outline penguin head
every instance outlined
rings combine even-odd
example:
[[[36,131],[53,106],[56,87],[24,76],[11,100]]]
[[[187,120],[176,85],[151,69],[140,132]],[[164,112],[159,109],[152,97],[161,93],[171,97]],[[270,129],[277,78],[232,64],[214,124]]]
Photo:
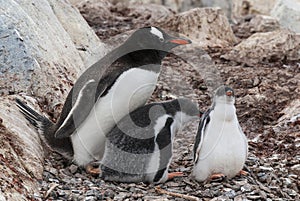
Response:
[[[214,102],[221,102],[229,104],[234,104],[235,100],[234,90],[231,88],[227,86],[221,86],[217,88],[214,99]]]
[[[161,29],[160,28],[151,26],[152,27],[147,27],[141,28],[134,32],[125,43],[131,45],[129,46],[134,47],[140,49],[140,50],[145,49],[151,49],[158,50],[163,52],[167,52],[171,50],[171,49],[180,45],[190,44],[192,42],[188,39],[182,38],[169,35],[166,33]]]

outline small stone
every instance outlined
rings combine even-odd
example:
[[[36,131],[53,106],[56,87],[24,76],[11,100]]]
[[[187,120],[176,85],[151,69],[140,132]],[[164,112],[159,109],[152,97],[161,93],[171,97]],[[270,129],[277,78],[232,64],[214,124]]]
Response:
[[[267,199],[267,195],[266,192],[262,191],[259,191],[259,194],[262,199],[265,200]]]
[[[121,192],[117,194],[116,194],[114,198],[116,200],[123,200],[129,195],[127,193]]]
[[[246,199],[245,195],[239,195],[235,197],[234,196],[234,201],[247,201],[247,197]]]
[[[186,186],[185,189],[185,191],[190,192],[193,190],[190,186]]]
[[[51,178],[47,179],[49,180],[49,182],[59,183],[59,180],[57,179]]]
[[[245,184],[245,185],[241,187],[241,191],[244,192],[248,192],[252,191],[252,186],[249,184]]]
[[[275,170],[271,167],[269,167],[259,166],[259,169],[263,171],[273,171]]]
[[[284,179],[283,183],[288,186],[290,186],[292,183],[291,179],[287,178],[284,178]]]
[[[70,175],[70,171],[67,169],[60,169],[59,171],[59,175],[63,177],[68,176]]]
[[[216,197],[210,200],[213,201],[227,201],[229,198],[227,196],[221,195],[223,196]]]
[[[83,183],[83,185],[90,187],[92,187],[96,185],[92,182],[88,180],[84,180]]]
[[[293,197],[297,196],[297,192],[295,190],[288,188],[283,189],[284,193],[285,192],[292,197]]]
[[[232,199],[236,196],[236,192],[234,190],[230,189],[225,190],[225,189],[223,190],[227,191],[225,192],[225,196],[226,196],[231,199]]]
[[[206,191],[205,189],[203,193],[202,191],[202,196],[205,197],[212,197],[212,191],[211,193],[210,189],[206,189]]]
[[[52,167],[49,169],[49,172],[54,175],[57,175],[58,173],[57,169]]]
[[[78,166],[73,164],[72,163],[69,167],[69,171],[73,174],[75,174],[77,172],[78,168]]]
[[[251,200],[259,200],[261,197],[258,195],[247,195],[247,198]]]
[[[113,198],[115,194],[115,192],[113,190],[107,189],[104,194],[105,197]]]
[[[71,190],[71,192],[75,194],[80,194],[81,191],[76,189]]]
[[[86,196],[84,200],[87,201],[96,201],[98,199],[96,197],[92,196],[87,196],[87,198]]]
[[[291,168],[291,170],[293,170],[300,171],[300,164],[296,164],[297,165],[293,165]]]
[[[271,178],[270,174],[266,174],[265,173],[261,174],[258,178],[260,182],[264,183],[268,183],[271,179]]]
[[[95,194],[95,190],[89,190],[86,192],[86,196],[94,196]]]

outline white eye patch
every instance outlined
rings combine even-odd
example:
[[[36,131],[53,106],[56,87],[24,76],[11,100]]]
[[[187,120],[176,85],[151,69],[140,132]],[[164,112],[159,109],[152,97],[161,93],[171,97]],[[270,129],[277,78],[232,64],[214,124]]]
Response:
[[[158,37],[160,38],[158,39],[164,40],[164,38],[162,32],[157,29],[158,28],[152,27],[151,28],[150,32]]]

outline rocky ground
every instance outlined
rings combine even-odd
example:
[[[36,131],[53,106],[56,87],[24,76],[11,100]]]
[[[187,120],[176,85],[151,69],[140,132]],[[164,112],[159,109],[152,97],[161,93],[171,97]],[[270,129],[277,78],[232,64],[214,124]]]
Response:
[[[300,200],[300,163],[300,131],[299,125],[287,122],[279,123],[278,119],[283,115],[281,111],[294,100],[300,97],[299,81],[300,69],[300,63],[284,61],[269,62],[250,66],[222,59],[220,56],[226,53],[229,49],[212,49],[207,51],[212,58],[222,83],[229,85],[235,89],[237,99],[236,104],[238,117],[242,127],[249,140],[249,155],[244,169],[248,172],[248,176],[237,176],[232,179],[202,183],[197,183],[189,177],[192,167],[192,150],[198,122],[194,122],[185,127],[177,136],[174,148],[174,157],[169,171],[184,171],[184,177],[175,179],[160,185],[132,184],[105,182],[99,178],[88,175],[74,164],[67,164],[59,154],[51,153],[45,162],[44,178],[41,182],[41,192],[45,199],[52,200],[98,200],[102,199],[113,200],[231,200],[239,201],[244,200]],[[204,111],[211,103],[211,93],[208,89],[206,80],[201,75],[201,69],[196,69],[187,61],[171,53],[164,61],[160,79],[151,101],[165,100],[180,96],[188,97],[199,103],[199,107]],[[120,7],[111,7],[109,11],[114,14],[98,17],[99,13],[82,5],[80,11],[102,40],[109,41],[110,37],[135,28],[150,24],[151,16],[147,18],[141,14],[132,12],[128,9]],[[250,35],[241,31],[241,24],[233,25],[233,29],[241,41]],[[194,52],[187,52],[191,57]]]

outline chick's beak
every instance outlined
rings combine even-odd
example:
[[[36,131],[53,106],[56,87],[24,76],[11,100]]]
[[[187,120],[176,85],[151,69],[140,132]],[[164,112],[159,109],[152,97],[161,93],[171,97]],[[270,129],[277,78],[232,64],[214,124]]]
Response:
[[[230,97],[231,96],[233,95],[232,91],[226,91],[226,95]]]
[[[172,39],[168,42],[180,45],[183,45],[192,43],[192,41],[188,39],[176,38]]]

